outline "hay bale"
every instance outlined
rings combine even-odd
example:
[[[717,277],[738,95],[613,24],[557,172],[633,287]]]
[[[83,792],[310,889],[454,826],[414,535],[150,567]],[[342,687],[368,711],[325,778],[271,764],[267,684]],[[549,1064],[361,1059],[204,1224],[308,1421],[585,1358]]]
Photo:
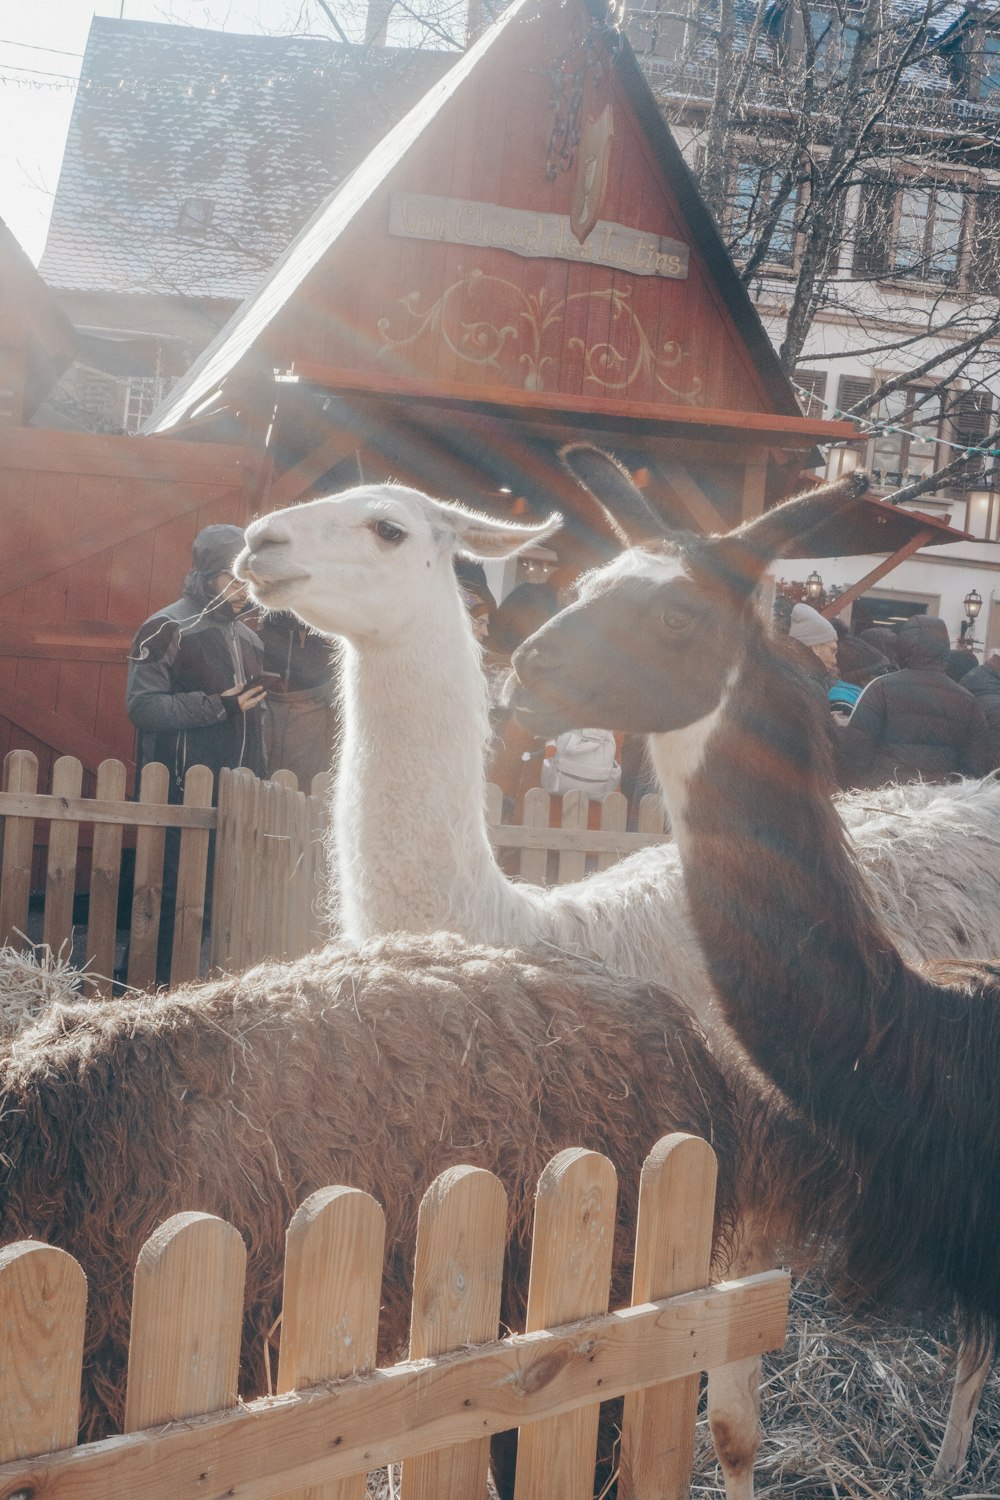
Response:
[[[311,1191],[337,1182],[371,1191],[387,1211],[387,1242],[380,1358],[394,1358],[406,1341],[417,1211],[422,1190],[446,1167],[465,1162],[493,1169],[509,1192],[509,1289],[502,1316],[511,1327],[523,1326],[533,1191],[545,1162],[566,1145],[584,1145],[610,1155],[620,1176],[615,1297],[627,1302],[640,1163],[657,1138],[674,1129],[710,1138],[720,1159],[718,1235],[723,1260],[736,1213],[737,1135],[729,1091],[697,1025],[680,1002],[646,984],[611,977],[596,965],[534,959],[441,936],[380,940],[358,951],[330,948],[290,964],[261,966],[243,975],[162,995],[53,1007],[0,1058],[0,1244],[30,1235],[60,1246],[78,1258],[90,1281],[83,1432],[91,1438],[120,1426],[133,1266],[142,1243],[162,1220],[182,1208],[218,1214],[239,1228],[249,1249],[241,1392],[248,1397],[264,1391],[267,1336],[278,1311],[286,1223]]]
[[[55,955],[43,944],[23,952],[7,945],[0,947],[0,1048],[4,1047],[26,1027],[34,1023],[49,1006],[56,1003],[70,1003],[79,1000],[81,976],[61,955]]]

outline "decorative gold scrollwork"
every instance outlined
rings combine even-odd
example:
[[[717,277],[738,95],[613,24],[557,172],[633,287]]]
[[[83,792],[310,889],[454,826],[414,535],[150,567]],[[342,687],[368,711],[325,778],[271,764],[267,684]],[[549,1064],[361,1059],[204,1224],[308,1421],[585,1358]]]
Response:
[[[628,289],[573,293],[567,298],[551,299],[544,285],[535,293],[528,293],[513,283],[475,269],[461,276],[429,307],[422,311],[420,292],[412,291],[401,299],[405,317],[411,320],[410,330],[393,336],[391,319],[383,316],[376,325],[382,342],[379,358],[432,346],[439,340],[458,360],[508,373],[512,385],[519,382],[525,390],[545,390],[545,372],[555,361],[550,334],[563,323],[570,305],[584,300],[608,302],[611,316],[609,338],[589,344],[577,336],[568,340],[567,349],[582,354],[586,381],[614,394],[628,393],[638,381],[653,381],[678,400],[695,406],[702,401],[703,381],[699,375],[691,375],[686,385],[680,383],[687,352],[677,340],[667,340],[657,352],[635,313]]]

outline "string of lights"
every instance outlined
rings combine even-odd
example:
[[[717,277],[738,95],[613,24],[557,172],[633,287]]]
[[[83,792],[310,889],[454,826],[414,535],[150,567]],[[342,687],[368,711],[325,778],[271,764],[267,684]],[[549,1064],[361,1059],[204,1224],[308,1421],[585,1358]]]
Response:
[[[866,438],[892,434],[898,434],[923,442],[932,441],[936,444],[953,450],[971,458],[977,456],[1000,458],[1000,449],[993,447],[968,445],[937,437],[929,438],[927,433],[914,431],[899,424],[887,422],[842,410],[830,403],[833,418],[854,422],[861,430],[860,435]],[[790,383],[798,394],[811,400],[815,398],[815,393],[791,379]]]

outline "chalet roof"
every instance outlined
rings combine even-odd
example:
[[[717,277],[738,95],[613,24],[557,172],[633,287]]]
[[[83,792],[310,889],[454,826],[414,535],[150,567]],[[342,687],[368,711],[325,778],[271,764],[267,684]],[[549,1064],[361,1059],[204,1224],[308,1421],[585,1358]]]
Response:
[[[806,543],[794,542],[781,553],[788,558],[804,557],[815,558],[892,554],[923,533],[921,549],[976,539],[969,533],[951,527],[946,521],[919,510],[894,506],[869,493],[858,498],[853,505],[841,509],[825,523],[810,534]]]
[[[357,170],[330,195],[292,242],[263,281],[152,417],[146,431],[162,432],[181,422],[212,399],[223,381],[241,364],[347,230],[374,194],[431,129],[443,108],[459,93],[504,32],[534,10],[538,0],[515,0],[498,22],[478,40],[375,147]],[[800,408],[749,295],[735,269],[713,219],[700,196],[693,177],[659,110],[629,44],[623,40],[612,62],[659,166],[673,189],[691,235],[712,274],[714,287],[750,354],[773,411],[800,417]]]
[[[73,358],[77,345],[73,329],[39,273],[6,225],[0,219],[0,343],[9,357],[17,349],[17,374],[7,371],[4,382],[14,377],[21,388],[20,420],[27,420]]]
[[[95,17],[89,37],[41,270],[53,288],[243,299],[310,215],[392,124],[447,67],[453,54],[385,48],[364,50],[321,38],[249,36],[174,25]]]

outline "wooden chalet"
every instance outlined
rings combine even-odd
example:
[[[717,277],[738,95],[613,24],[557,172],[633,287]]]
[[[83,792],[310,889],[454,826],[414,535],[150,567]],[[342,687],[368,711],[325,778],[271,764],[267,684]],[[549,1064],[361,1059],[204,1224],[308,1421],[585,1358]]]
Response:
[[[268,443],[276,468],[268,504],[286,504],[321,488],[386,477],[495,509],[545,513],[557,502],[572,517],[580,501],[554,461],[559,444],[585,435],[610,447],[634,470],[645,470],[650,497],[675,519],[700,529],[725,527],[788,494],[817,443],[853,436],[850,425],[805,417],[631,51],[598,4],[516,0],[501,19],[467,52],[325,204],[150,421],[151,433]],[[557,540],[561,561],[578,566],[593,543],[582,518]]]
[[[573,572],[608,546],[555,460],[558,446],[576,437],[595,439],[645,476],[650,498],[674,521],[701,529],[723,529],[794,490],[818,443],[849,439],[852,426],[805,417],[626,42],[590,0],[518,0],[442,77],[323,205],[158,410],[140,439],[24,427],[31,403],[11,410],[0,453],[0,499],[11,543],[0,571],[0,752],[23,746],[40,755],[44,788],[53,754],[76,754],[89,774],[109,755],[131,763],[134,735],[124,713],[126,655],[135,629],[152,610],[179,595],[196,531],[211,521],[237,522],[326,489],[390,477],[503,514],[546,514],[557,504],[568,518],[556,541],[561,566]],[[66,332],[32,271],[34,364],[56,378]],[[830,539],[839,553],[881,550],[911,543],[920,521],[895,511],[877,527]]]

